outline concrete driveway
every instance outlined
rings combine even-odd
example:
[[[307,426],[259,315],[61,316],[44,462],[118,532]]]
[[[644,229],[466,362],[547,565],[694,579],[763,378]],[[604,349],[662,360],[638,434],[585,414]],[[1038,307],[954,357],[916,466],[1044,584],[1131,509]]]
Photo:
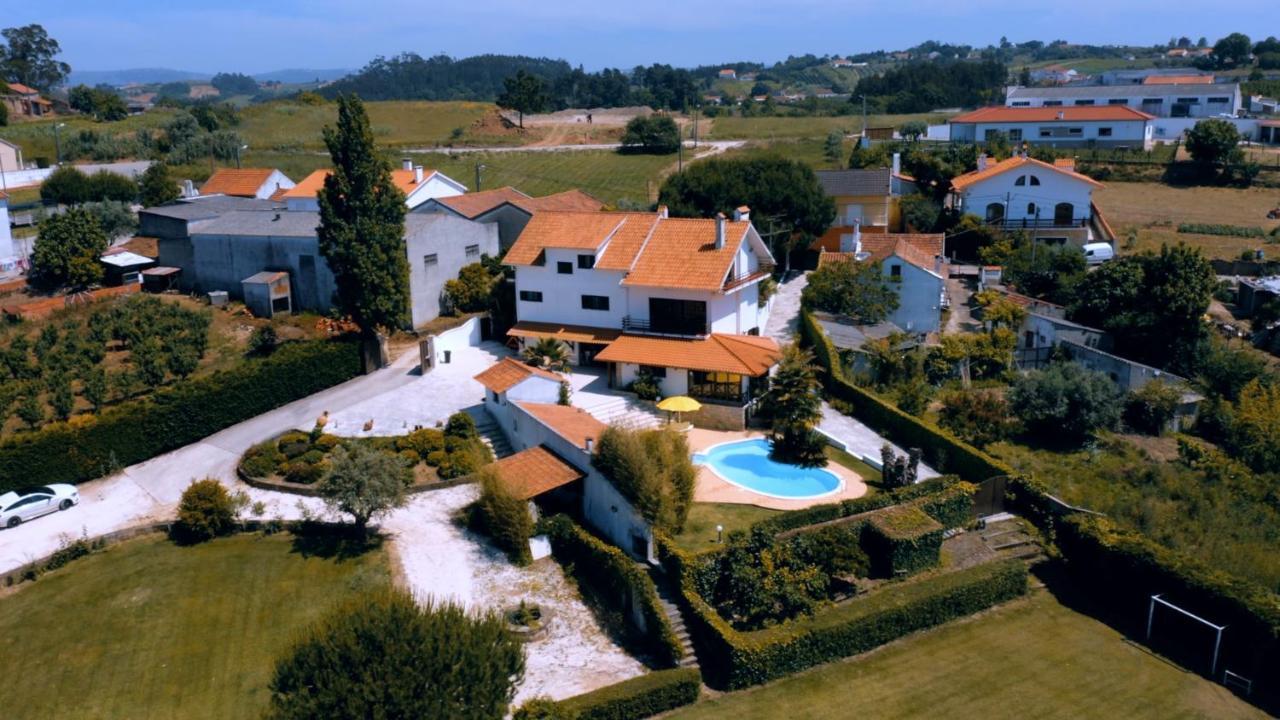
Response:
[[[791,277],[779,284],[773,299],[770,314],[765,330],[765,335],[774,339],[780,344],[784,346],[794,341],[799,330],[799,323],[801,304],[801,294],[807,283],[807,273],[797,272]]]

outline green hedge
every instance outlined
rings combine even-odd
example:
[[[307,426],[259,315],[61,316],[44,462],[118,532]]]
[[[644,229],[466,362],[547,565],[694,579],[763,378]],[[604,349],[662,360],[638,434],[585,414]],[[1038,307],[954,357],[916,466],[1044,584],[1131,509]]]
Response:
[[[904,412],[888,402],[844,379],[838,355],[824,332],[808,311],[801,313],[802,337],[824,370],[823,381],[828,394],[852,405],[858,419],[903,447],[920,448],[926,461],[935,467],[959,474],[964,479],[977,483],[991,477],[1017,474],[1012,468],[934,425]]]
[[[574,574],[596,593],[620,608],[630,624],[633,610],[639,612],[644,619],[645,633],[635,633],[638,640],[660,665],[674,666],[683,658],[683,649],[662,609],[653,580],[622,550],[595,537],[564,515],[557,515],[543,522],[543,528],[550,539],[553,554],[560,563],[572,566]]]
[[[953,476],[941,476],[907,486],[850,500],[813,506],[809,508],[776,514],[752,525],[752,529],[765,529],[775,534],[876,510],[905,502],[921,501],[923,510],[948,528],[962,526],[968,522],[972,506],[972,497],[976,491],[976,486],[959,480]],[[934,498],[925,503],[923,498]]]
[[[697,701],[701,690],[701,679],[697,668],[679,668],[654,672],[561,701],[557,705],[566,712],[567,717],[577,720],[633,720],[650,717]]]
[[[738,632],[697,594],[691,574],[694,560],[659,536],[659,548],[664,565],[680,579],[681,599],[686,609],[685,620],[696,645],[707,684],[718,689],[732,690],[759,684],[821,664],[865,652],[910,633],[964,617],[1023,594],[1026,589],[1027,567],[1019,560],[1003,561],[884,587],[873,594],[795,621],[753,632]]]
[[[357,344],[341,340],[291,343],[280,346],[271,356],[160,390],[149,397],[116,405],[95,417],[78,418],[14,437],[0,444],[0,492],[36,481],[43,483],[80,483],[199,440],[220,430],[352,378],[361,371]]]
[[[877,574],[887,577],[912,574],[938,565],[944,528],[915,505],[900,505],[873,513],[863,528],[861,544],[864,550],[871,559],[873,569]]]
[[[1223,224],[1182,223],[1177,226],[1177,233],[1241,237],[1265,237],[1267,232],[1264,228],[1257,226],[1242,226]]]

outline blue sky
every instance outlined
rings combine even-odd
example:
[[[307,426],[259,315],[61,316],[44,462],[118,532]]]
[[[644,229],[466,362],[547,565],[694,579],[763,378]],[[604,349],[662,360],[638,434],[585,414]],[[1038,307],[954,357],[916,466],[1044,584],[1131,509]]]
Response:
[[[662,62],[685,66],[739,59],[771,62],[795,53],[844,54],[876,49],[907,47],[927,39],[983,46],[1005,35],[1015,41],[1065,39],[1073,42],[1154,44],[1178,35],[1219,37],[1235,30],[1280,32],[1280,7],[1270,0],[1156,2],[1152,0],[1073,0],[1045,10],[1042,3],[1017,4],[992,0],[789,0],[728,2],[708,0],[651,0],[644,2],[557,0],[358,0],[219,0],[213,3],[184,0],[45,0],[11,4],[0,22],[7,26],[39,22],[61,43],[65,60],[83,71],[159,66],[184,70],[260,72],[284,68],[359,67],[375,55],[411,50],[426,55],[441,52],[462,56],[486,52],[554,56],[593,69]]]

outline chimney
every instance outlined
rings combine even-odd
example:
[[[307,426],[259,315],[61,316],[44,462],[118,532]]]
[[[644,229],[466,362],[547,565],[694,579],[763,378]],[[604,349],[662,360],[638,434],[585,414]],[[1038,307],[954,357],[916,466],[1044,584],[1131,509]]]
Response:
[[[424,172],[424,168],[420,165],[413,168],[414,172],[415,184],[421,184],[423,181]]]
[[[585,449],[589,454],[593,452],[594,443],[594,439],[590,437],[585,438]]]
[[[750,208],[744,205],[735,209],[733,214],[734,222],[750,222]]]
[[[183,197],[190,198],[195,197],[197,194],[192,180],[188,179],[183,181]]]
[[[980,153],[977,158],[977,171],[982,171],[986,169],[987,165],[987,155],[984,153]]]
[[[664,205],[659,205],[657,208],[657,216],[660,218],[665,219],[669,217],[669,210],[668,206]]]
[[[944,257],[940,254],[934,256],[934,272],[938,275],[942,275],[944,262]]]
[[[839,251],[842,253],[851,253],[856,254],[861,252],[861,244],[860,221],[855,219],[853,233],[849,234],[841,235]]]
[[[895,152],[892,156],[892,174],[894,178],[901,174],[901,153]]]
[[[1064,111],[1060,110],[1056,112],[1056,119],[1061,120],[1065,118],[1065,114]]]
[[[413,160],[410,158],[402,158],[402,169],[408,171],[413,170]]]
[[[726,218],[723,213],[717,213],[715,217],[715,249],[722,249],[725,244],[725,222]]]

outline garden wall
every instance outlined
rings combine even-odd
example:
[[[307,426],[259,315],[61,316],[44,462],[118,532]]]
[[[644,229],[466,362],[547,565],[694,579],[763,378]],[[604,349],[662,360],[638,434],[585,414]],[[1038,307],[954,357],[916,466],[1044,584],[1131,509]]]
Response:
[[[1012,468],[934,425],[902,411],[880,398],[848,381],[843,375],[836,350],[808,311],[802,311],[801,333],[804,343],[812,350],[819,365],[823,368],[822,379],[827,392],[832,396],[851,405],[857,419],[886,436],[900,446],[920,448],[927,463],[943,472],[954,472],[970,482],[980,482],[990,477],[1017,474]]]
[[[268,358],[249,361],[238,367],[161,389],[149,397],[116,405],[95,416],[83,416],[0,442],[0,492],[38,480],[43,483],[81,483],[199,440],[218,431],[350,379],[361,372],[357,343],[345,339],[283,344]]]

